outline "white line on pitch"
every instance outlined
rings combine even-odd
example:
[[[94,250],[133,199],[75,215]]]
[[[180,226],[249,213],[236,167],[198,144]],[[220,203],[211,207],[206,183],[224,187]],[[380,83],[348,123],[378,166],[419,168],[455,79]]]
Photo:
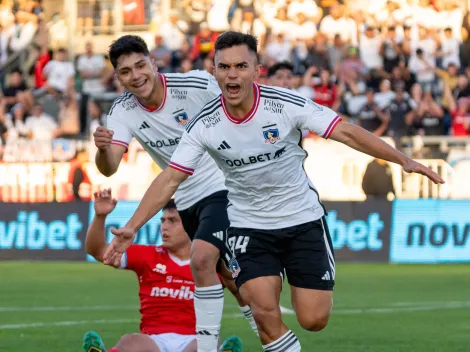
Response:
[[[425,306],[420,306],[381,308],[357,309],[341,309],[333,311],[333,315],[349,315],[373,313],[390,313],[404,311],[417,311],[449,309],[468,308],[470,307],[470,301],[465,302],[449,302],[448,304]],[[123,319],[109,320],[103,319],[101,320],[66,321],[56,322],[41,322],[25,324],[12,324],[0,325],[0,330],[14,329],[35,328],[54,326],[68,326],[88,324],[105,324],[128,323],[138,323],[138,319]],[[223,316],[226,318],[230,318],[230,319],[243,317],[243,314],[239,313]],[[294,313],[286,313],[290,315]]]

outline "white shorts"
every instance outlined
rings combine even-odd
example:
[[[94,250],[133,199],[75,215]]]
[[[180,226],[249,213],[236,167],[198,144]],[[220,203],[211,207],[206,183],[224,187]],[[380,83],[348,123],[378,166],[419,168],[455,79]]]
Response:
[[[196,339],[196,335],[184,335],[173,333],[163,333],[165,334],[152,335],[148,335],[157,345],[161,352],[183,352],[186,347],[194,340]]]

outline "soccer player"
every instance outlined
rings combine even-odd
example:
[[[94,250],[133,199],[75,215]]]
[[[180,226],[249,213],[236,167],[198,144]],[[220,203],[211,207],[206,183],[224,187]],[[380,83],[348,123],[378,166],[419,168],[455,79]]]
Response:
[[[135,137],[159,166],[163,169],[168,166],[172,154],[176,148],[190,119],[210,100],[219,96],[220,90],[212,75],[204,71],[192,71],[186,74],[160,74],[151,58],[146,44],[140,37],[127,35],[120,38],[110,46],[109,56],[117,77],[127,91],[114,101],[107,118],[107,126],[98,128],[93,136],[97,147],[96,164],[102,174],[109,176],[116,172],[132,138]],[[198,352],[212,352],[216,350],[223,309],[223,290],[217,275],[216,267],[220,257],[228,263],[232,256],[226,244],[226,230],[229,225],[226,207],[228,203],[223,174],[210,156],[206,153],[201,159],[195,174],[182,184],[175,196],[175,201],[187,233],[193,241],[191,252],[191,267],[196,285],[196,292],[194,300],[197,327]],[[257,328],[249,307],[243,303],[228,268],[223,276],[225,284],[237,298],[242,311],[256,333]],[[217,117],[203,122],[208,127],[217,123]]]
[[[140,311],[141,315],[140,334],[125,334],[110,352],[197,352],[195,312],[193,302],[194,294],[194,283],[189,263],[191,242],[184,229],[174,201],[170,200],[165,206],[161,221],[161,231],[163,244],[159,246],[131,245],[121,259],[118,268],[130,270],[135,272],[139,280]],[[107,247],[105,229],[106,216],[111,213],[115,207],[117,202],[112,198],[111,190],[104,190],[94,194],[95,198],[94,206],[95,216],[88,230],[86,238],[86,251],[98,261],[103,261],[103,254]],[[84,337],[84,352],[106,352],[104,344],[97,333],[90,331]],[[233,335],[222,344],[221,351],[241,352],[241,340]]]
[[[169,167],[160,173],[149,188],[133,216],[124,227],[114,231],[114,237],[104,256],[108,263],[119,263],[121,255],[132,242],[137,230],[161,209],[182,182],[192,173],[207,150],[224,173],[229,194],[229,219],[228,240],[241,267],[236,282],[242,296],[250,306],[259,330],[259,335],[265,351],[273,352],[278,351],[289,352],[300,351],[300,343],[283,322],[279,305],[281,285],[280,272],[285,268],[291,289],[292,304],[300,325],[308,331],[320,331],[327,325],[332,305],[332,293],[336,271],[332,245],[325,219],[325,212],[316,190],[310,182],[303,168],[306,152],[300,147],[301,129],[308,129],[320,136],[341,142],[357,150],[401,165],[405,171],[423,174],[436,183],[444,182],[435,172],[406,156],[365,130],[355,125],[344,122],[330,109],[319,105],[287,89],[254,84],[260,72],[257,56],[257,40],[253,36],[235,32],[226,32],[217,39],[215,46],[215,75],[223,95],[210,101],[188,125],[177,149],[173,154]],[[217,121],[208,127],[202,122],[208,119]]]
[[[293,89],[293,65],[289,62],[283,61],[285,62],[279,62],[269,67],[268,71],[269,85],[276,86],[289,89]]]

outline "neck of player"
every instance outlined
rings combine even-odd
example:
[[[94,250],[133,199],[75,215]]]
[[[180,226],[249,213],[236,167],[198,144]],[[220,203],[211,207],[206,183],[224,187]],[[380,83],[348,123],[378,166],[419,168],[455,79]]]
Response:
[[[254,87],[253,83],[252,83],[247,96],[238,104],[234,105],[230,103],[226,98],[225,101],[225,105],[229,113],[236,119],[243,120],[252,108],[255,102],[255,98]]]
[[[182,246],[178,248],[172,249],[174,248],[168,249],[168,253],[182,261],[189,260],[190,258],[190,250],[191,246],[190,244],[183,246]]]
[[[155,78],[155,82],[151,95],[147,98],[141,99],[143,98],[139,98],[139,101],[146,107],[151,109],[155,109],[161,106],[165,94],[164,90],[165,88],[163,84],[159,74],[156,74]]]

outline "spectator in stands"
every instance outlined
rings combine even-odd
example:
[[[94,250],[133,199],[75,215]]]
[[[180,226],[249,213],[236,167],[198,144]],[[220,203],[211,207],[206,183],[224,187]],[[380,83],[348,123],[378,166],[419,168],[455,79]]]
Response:
[[[442,57],[442,62],[441,66],[444,68],[448,67],[450,63],[451,64],[455,65],[460,68],[460,43],[458,39],[454,35],[453,37],[452,28],[446,28],[444,31],[444,38],[441,43],[441,47],[436,56]]]
[[[345,77],[350,75],[351,71],[355,71],[357,77],[357,81],[359,81],[363,78],[366,78],[368,75],[368,69],[359,57],[357,49],[351,46],[348,50],[348,54],[344,61],[339,65],[337,74],[340,81],[344,81]]]
[[[293,89],[293,66],[290,62],[284,61],[286,62],[280,62],[268,68],[268,72],[269,84],[273,86],[277,86],[289,89]]]
[[[400,60],[397,66],[393,67],[390,75],[388,75],[390,80],[392,89],[394,90],[398,87],[405,87],[405,90],[408,91],[411,89],[413,82],[410,72],[406,66],[405,61]]]
[[[26,119],[25,124],[25,128],[27,132],[29,137],[34,140],[50,140],[61,134],[57,124],[53,118],[49,115],[43,112],[43,108],[41,104],[35,104],[32,110],[32,114]]]
[[[411,57],[408,65],[410,72],[414,73],[416,80],[422,87],[424,91],[432,89],[435,78],[434,69],[435,71],[435,66],[433,62],[430,58],[425,56],[423,49],[420,48],[416,50],[416,56]]]
[[[388,127],[387,135],[394,138],[398,147],[400,145],[399,141],[401,137],[408,135],[409,129],[409,125],[414,119],[415,111],[417,107],[416,103],[408,96],[404,95],[406,94],[404,87],[397,87],[395,90],[395,96],[388,107],[387,111],[390,117],[390,121]]]
[[[337,3],[330,7],[330,14],[323,18],[320,24],[320,31],[325,34],[326,34],[329,41],[333,41],[335,35],[340,34],[342,40],[346,42],[352,46],[357,47],[358,43],[357,32],[357,27],[355,21],[345,15],[345,6]]]
[[[195,35],[201,30],[200,25],[207,20],[207,13],[211,4],[211,0],[183,0],[181,4],[181,8],[185,9],[186,13],[189,18],[188,22],[189,26],[188,35]]]
[[[20,138],[30,138],[31,134],[27,130],[24,122],[25,110],[21,104],[17,104],[11,109],[12,119],[6,119],[5,123],[7,128],[8,135],[7,136],[8,140],[14,140]]]
[[[266,60],[269,66],[277,62],[290,61],[291,55],[291,45],[290,41],[286,39],[285,35],[282,33],[278,33],[276,39],[272,41],[266,46],[265,50]]]
[[[32,41],[36,33],[37,27],[37,16],[23,11],[18,11],[15,15],[15,24],[12,30],[12,34],[10,38],[9,48],[14,52],[18,52],[26,48]]]
[[[330,71],[336,75],[339,65],[344,59],[347,51],[347,47],[343,41],[341,40],[341,36],[338,34],[336,34],[332,44],[328,46],[328,50],[330,67]]]
[[[75,158],[71,160],[70,165],[68,176],[69,201],[91,201],[91,182],[89,177],[86,171],[85,165],[89,160],[88,153],[84,150],[79,150],[76,154]]]
[[[457,102],[451,97],[449,97],[450,105],[452,120],[452,136],[470,136],[470,98],[460,98]],[[451,94],[449,90],[447,90],[447,94]]]
[[[363,177],[362,186],[363,191],[368,199],[387,199],[388,194],[391,193],[395,195],[392,172],[391,168],[386,161],[381,159],[375,158],[367,165],[365,172]]]
[[[383,61],[380,50],[381,50],[382,40],[378,32],[375,28],[371,26],[367,26],[365,33],[362,35],[360,37],[359,47],[360,57],[362,61],[369,70],[381,71],[383,66]]]
[[[279,7],[276,16],[269,24],[271,28],[271,33],[274,37],[280,34],[284,35],[285,38],[288,38],[290,34],[292,29],[295,25],[293,21],[289,20],[287,16],[287,11],[285,7]]]
[[[179,71],[181,73],[186,73],[194,69],[193,66],[193,62],[188,58],[189,59],[184,59],[181,63],[181,64]]]
[[[266,36],[266,27],[261,19],[255,17],[254,10],[250,9],[251,10],[246,10],[242,12],[242,17],[241,21],[232,24],[232,29],[238,31],[256,36],[258,40],[258,48],[264,48]]]
[[[308,48],[308,52],[307,56],[304,61],[304,66],[307,67],[316,66],[319,70],[324,69],[328,70],[330,65],[329,61],[328,46],[328,42],[327,38],[324,34],[319,32],[314,38],[313,43],[309,43]]]
[[[436,64],[436,56],[438,44],[435,38],[435,31],[428,29],[424,28],[420,28],[419,33],[419,39],[416,44],[416,48],[421,49],[423,57],[428,63],[434,67]],[[418,55],[418,51],[416,51],[416,55]]]
[[[318,6],[314,0],[293,0],[288,6],[288,17],[294,21],[298,18],[298,14],[303,14],[308,21],[312,21],[315,26],[319,23],[323,13],[322,9]]]
[[[203,22],[200,26],[200,30],[194,37],[193,42],[193,46],[190,55],[191,58],[196,67],[202,67],[203,60],[207,57],[213,58],[215,53],[214,48],[215,42],[218,36],[217,32],[213,32],[208,29],[207,23]]]
[[[105,91],[105,87],[103,83],[104,77],[104,72],[106,64],[103,55],[93,53],[93,45],[90,41],[85,44],[85,53],[79,56],[77,62],[77,70],[82,81],[82,87],[79,117],[80,115],[80,132],[83,133],[86,131],[87,121],[87,111],[88,99],[95,94],[100,94]]]
[[[379,137],[384,135],[387,129],[390,118],[387,112],[382,111],[374,100],[375,93],[370,87],[367,91],[366,96],[367,100],[365,105],[360,109],[358,114],[359,122],[360,126],[374,134]]]
[[[381,45],[380,50],[380,54],[383,58],[383,69],[387,72],[391,72],[393,68],[397,66],[400,58],[401,50],[398,42],[396,36],[396,31],[394,26],[390,26],[392,27],[388,27],[385,37]]]
[[[330,72],[326,69],[321,69],[319,72],[319,78],[318,83],[313,85],[314,95],[314,101],[319,104],[326,106],[336,111],[338,110],[340,103],[340,96],[338,93],[338,87],[332,82]],[[304,82],[305,86],[308,81],[308,76],[306,76],[307,81]]]
[[[52,57],[52,52],[48,49],[47,44],[38,48],[38,56],[35,65],[34,69],[35,81],[35,88],[37,89],[42,87],[46,84],[47,80],[44,76],[44,68],[51,59]]]
[[[76,138],[79,133],[83,133],[86,131],[87,121],[86,116],[83,123],[84,127],[82,130],[81,127],[77,97],[74,79],[68,80],[68,85],[66,93],[61,100],[59,106],[58,120],[59,124],[59,130],[55,137],[68,138]]]
[[[210,30],[220,34],[230,29],[230,25],[228,20],[228,16],[229,10],[231,4],[231,0],[213,0],[211,5],[212,5],[208,11],[207,16],[207,23]],[[247,11],[243,9],[245,13]]]
[[[27,92],[27,87],[25,81],[21,72],[17,70],[12,72],[9,76],[8,82],[7,86],[3,90],[3,95],[6,102],[6,112],[10,111],[13,106],[18,103],[23,104],[24,108],[28,111],[32,106],[32,98],[30,94],[24,93]]]
[[[8,46],[11,34],[11,32],[0,20],[0,66],[1,66],[7,61],[8,57],[8,53],[9,49]]]
[[[68,60],[68,54],[66,49],[61,48],[56,52],[54,56],[54,60],[48,62],[44,68],[44,75],[46,76],[47,80],[46,84],[40,89],[35,92],[35,96],[41,96],[47,93],[51,94],[56,97],[60,97],[64,94],[67,89],[68,80],[73,79],[75,73],[75,69],[73,63]]]
[[[166,73],[170,71],[171,53],[170,49],[164,43],[163,38],[161,34],[157,34],[155,37],[155,47],[150,51],[150,55],[156,62],[159,72]]]
[[[176,58],[175,57],[176,53],[182,49],[183,45],[186,41],[186,36],[188,32],[188,24],[183,20],[179,18],[178,10],[172,9],[169,16],[169,21],[163,23],[160,28],[160,32],[163,38],[164,45],[171,51],[171,67],[173,72],[178,65],[179,67],[179,62],[175,62]]]
[[[6,104],[5,100],[0,97],[0,149],[1,151],[3,145],[6,143],[8,136],[8,130],[6,118]]]
[[[443,134],[443,127],[442,120],[444,116],[444,111],[437,103],[433,97],[432,92],[428,90],[423,93],[423,97],[421,101],[418,106],[416,113],[411,124],[415,134],[424,135],[428,136],[429,135],[434,136]]]

